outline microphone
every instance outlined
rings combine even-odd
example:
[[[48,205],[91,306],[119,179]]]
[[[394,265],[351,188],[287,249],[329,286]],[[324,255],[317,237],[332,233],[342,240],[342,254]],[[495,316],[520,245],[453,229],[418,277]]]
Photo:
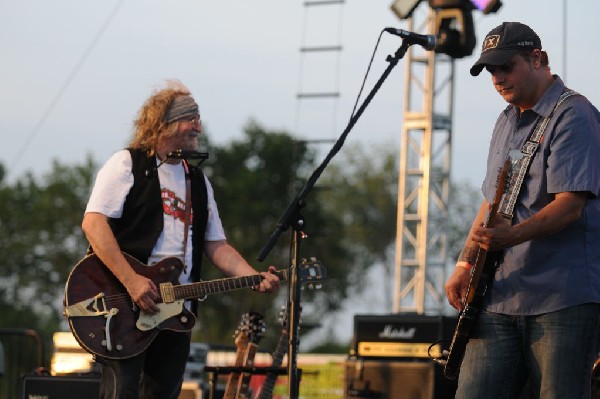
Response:
[[[192,150],[185,150],[180,149],[169,152],[167,155],[167,158],[186,159],[196,159],[205,160],[209,158],[209,154],[204,152],[200,152]]]
[[[204,152],[199,152],[192,150],[185,150],[180,149],[169,152],[167,155],[166,159],[161,161],[157,166],[151,169],[145,170],[145,177],[152,177],[156,176],[158,169],[168,158],[183,159],[189,160],[190,159],[200,159],[201,161],[198,166],[204,161],[209,158],[209,154]]]
[[[410,45],[414,44],[418,44],[426,50],[430,51],[435,49],[436,43],[436,37],[433,35],[425,35],[412,32],[401,29],[393,28],[389,27],[384,29],[384,31],[400,37],[404,39]]]

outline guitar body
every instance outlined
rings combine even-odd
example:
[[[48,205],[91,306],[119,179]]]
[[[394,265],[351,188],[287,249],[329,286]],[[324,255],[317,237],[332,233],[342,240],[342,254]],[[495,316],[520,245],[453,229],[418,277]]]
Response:
[[[65,311],[70,328],[80,345],[87,351],[93,354],[112,359],[122,359],[132,357],[144,351],[160,331],[164,329],[184,332],[190,330],[195,323],[195,316],[184,307],[182,301],[167,304],[159,303],[160,312],[156,315],[148,315],[141,312],[134,304],[126,289],[94,253],[82,259],[69,274],[65,291]],[[178,285],[178,278],[183,268],[182,262],[176,258],[167,258],[151,266],[145,265],[130,255],[124,254],[129,263],[136,272],[152,280],[157,286],[164,282]]]
[[[203,298],[210,294],[232,291],[256,286],[260,284],[263,278],[260,274],[232,277],[186,284],[179,284],[178,279],[184,266],[178,258],[172,257],[166,258],[151,266],[144,264],[128,254],[123,254],[135,272],[152,280],[159,289],[160,297],[156,302],[159,312],[155,314],[140,312],[125,288],[95,254],[88,255],[75,266],[68,278],[65,289],[64,312],[72,332],[79,343],[85,350],[95,355],[113,359],[122,359],[135,356],[147,348],[160,330],[170,330],[184,332],[192,329],[196,319],[194,315],[184,307],[185,300]],[[322,264],[315,260],[303,262],[298,269],[299,282],[319,286],[324,279],[326,273]],[[274,272],[282,282],[288,280],[288,270],[283,269]]]
[[[444,369],[444,376],[449,379],[453,380],[457,378],[460,370],[467,344],[473,328],[482,309],[486,292],[491,286],[499,257],[497,253],[487,254],[476,289],[474,292],[473,299],[465,305],[459,314],[457,323],[454,333]]]

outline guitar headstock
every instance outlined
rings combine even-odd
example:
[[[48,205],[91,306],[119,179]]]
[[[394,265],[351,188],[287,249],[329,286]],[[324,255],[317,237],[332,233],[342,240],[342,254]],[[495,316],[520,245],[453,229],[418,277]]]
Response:
[[[282,331],[287,332],[287,331],[289,327],[289,321],[290,311],[288,306],[287,305],[283,305],[279,313],[279,317],[278,320],[282,328]],[[299,310],[300,312],[302,311],[301,306]]]
[[[249,343],[258,343],[265,333],[266,327],[263,316],[259,313],[255,312],[248,312],[243,314],[239,325],[234,334],[235,338],[235,343],[238,348],[244,348]]]
[[[311,257],[310,260],[302,259],[301,263],[298,267],[298,271],[299,281],[303,283],[308,283],[309,288],[313,288],[320,289],[322,281],[324,281],[326,277],[326,271],[324,265],[313,257]]]

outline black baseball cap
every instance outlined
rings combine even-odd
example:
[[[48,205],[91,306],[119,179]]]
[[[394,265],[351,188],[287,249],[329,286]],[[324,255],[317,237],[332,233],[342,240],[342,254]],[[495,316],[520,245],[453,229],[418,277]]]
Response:
[[[481,55],[477,62],[470,68],[470,74],[477,77],[486,65],[500,66],[508,63],[517,52],[524,49],[542,49],[540,37],[528,26],[518,22],[504,22],[489,32],[483,41]]]

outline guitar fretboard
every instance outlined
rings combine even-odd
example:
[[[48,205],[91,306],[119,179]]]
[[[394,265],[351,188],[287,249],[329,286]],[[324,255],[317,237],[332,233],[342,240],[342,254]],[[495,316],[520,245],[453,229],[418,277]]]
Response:
[[[176,300],[177,299],[189,299],[200,298],[212,294],[233,291],[255,286],[259,285],[264,278],[260,275],[251,275],[249,276],[233,277],[194,283],[178,285],[173,287]],[[286,269],[282,269],[275,272],[281,281],[287,281],[288,277],[288,272]]]

